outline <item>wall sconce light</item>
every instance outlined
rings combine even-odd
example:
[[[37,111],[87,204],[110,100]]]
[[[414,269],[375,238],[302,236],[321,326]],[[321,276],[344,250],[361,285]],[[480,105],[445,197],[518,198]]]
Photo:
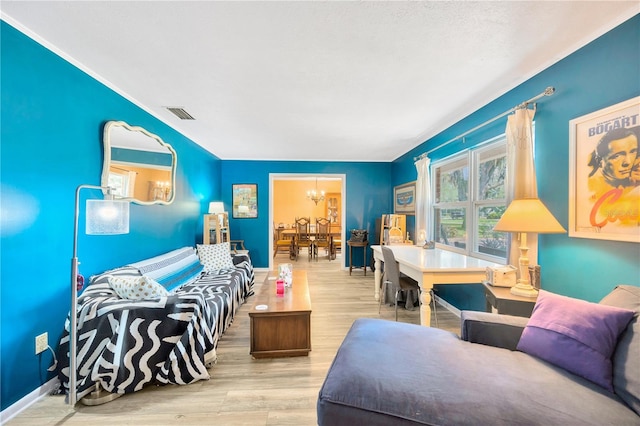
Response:
[[[167,181],[149,181],[151,190],[150,196],[152,201],[160,200],[163,201],[167,201],[170,193],[172,189],[171,186],[171,182]]]

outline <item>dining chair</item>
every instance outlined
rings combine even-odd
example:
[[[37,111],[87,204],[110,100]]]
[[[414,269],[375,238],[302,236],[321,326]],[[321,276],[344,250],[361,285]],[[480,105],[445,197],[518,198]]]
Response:
[[[318,248],[324,248],[329,260],[331,260],[333,255],[332,238],[330,230],[330,223],[329,219],[323,218],[316,218],[315,234],[315,238],[313,246],[314,254],[317,262],[318,258]]]
[[[414,290],[420,294],[420,288],[416,281],[400,273],[398,264],[392,250],[387,246],[382,245],[381,248],[383,256],[384,268],[384,277],[382,285],[382,291],[379,298],[379,315],[382,302],[382,300],[386,294],[387,287],[391,285],[395,291],[395,319],[397,322],[398,314],[398,296],[400,291]],[[435,319],[436,327],[438,327],[438,324],[436,306],[433,289],[431,289],[430,294],[433,305],[433,310]]]
[[[342,240],[339,238],[333,238],[333,235],[332,237],[332,246],[331,259],[336,259],[338,251],[342,252],[341,251],[341,244]]]
[[[311,260],[313,253],[313,239],[311,238],[310,227],[310,217],[304,217],[300,218],[296,218],[295,223],[295,229],[294,244],[293,248],[296,262],[301,248],[307,248],[309,260]]]
[[[273,257],[275,257],[280,250],[288,252],[291,259],[293,252],[292,247],[293,239],[281,238],[280,236],[281,234],[276,227],[276,225],[274,222],[274,252]]]
[[[339,232],[340,228],[340,227],[335,224],[331,224],[330,230],[332,237],[332,251],[331,258],[335,260],[337,256],[337,252],[342,250],[341,249],[342,245],[341,246],[342,239],[341,241],[341,237],[339,234],[336,238],[331,227],[336,226]]]

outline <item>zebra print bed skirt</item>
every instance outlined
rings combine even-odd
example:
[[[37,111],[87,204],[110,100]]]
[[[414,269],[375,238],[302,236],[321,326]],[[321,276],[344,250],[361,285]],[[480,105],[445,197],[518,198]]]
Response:
[[[94,390],[97,383],[108,392],[123,394],[138,391],[149,383],[164,384],[187,384],[210,377],[207,370],[216,361],[216,350],[220,337],[231,324],[237,310],[247,297],[253,294],[254,274],[252,265],[247,255],[237,255],[234,259],[235,268],[202,275],[196,282],[184,286],[169,296],[158,299],[133,301],[119,298],[109,285],[107,275],[135,275],[139,271],[131,267],[118,268],[95,277],[78,300],[77,395],[79,400]],[[68,393],[69,381],[69,318],[58,349],[58,375],[64,391]]]

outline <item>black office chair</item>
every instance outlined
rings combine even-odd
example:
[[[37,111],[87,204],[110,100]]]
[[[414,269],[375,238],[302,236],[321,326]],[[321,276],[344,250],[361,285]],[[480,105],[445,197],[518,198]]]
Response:
[[[382,292],[379,298],[379,314],[383,297],[385,296],[388,285],[392,285],[395,290],[395,319],[397,322],[398,295],[400,291],[414,290],[415,291],[420,292],[420,287],[415,281],[408,277],[401,274],[393,252],[389,247],[383,245],[381,248],[383,256],[384,268],[384,277],[382,285]],[[430,294],[433,306],[433,310],[435,319],[436,327],[438,327],[437,313],[435,299],[433,289],[431,289]]]

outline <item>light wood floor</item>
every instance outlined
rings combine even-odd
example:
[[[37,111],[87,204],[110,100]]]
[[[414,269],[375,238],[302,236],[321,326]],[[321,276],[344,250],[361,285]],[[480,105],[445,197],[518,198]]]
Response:
[[[184,386],[171,385],[162,387],[150,386],[139,392],[127,395],[101,406],[85,406],[79,403],[73,410],[64,403],[64,395],[47,396],[11,420],[6,425],[209,425],[316,425],[316,406],[317,396],[327,371],[341,342],[354,320],[361,317],[381,318],[394,320],[394,306],[382,306],[382,314],[378,316],[378,304],[373,297],[373,273],[369,270],[365,278],[362,270],[354,270],[352,275],[340,268],[341,260],[328,262],[326,258],[310,262],[305,257],[294,263],[294,268],[307,269],[312,305],[312,351],[308,357],[253,360],[249,354],[249,320],[247,312],[253,303],[252,297],[239,309],[235,321],[219,342],[217,363],[210,371],[211,379]],[[438,311],[439,327],[459,334],[459,318],[441,307]],[[408,311],[399,308],[399,321],[419,324],[419,310]],[[262,285],[267,272],[257,272],[256,286]],[[286,254],[279,254],[274,264],[289,262]]]

